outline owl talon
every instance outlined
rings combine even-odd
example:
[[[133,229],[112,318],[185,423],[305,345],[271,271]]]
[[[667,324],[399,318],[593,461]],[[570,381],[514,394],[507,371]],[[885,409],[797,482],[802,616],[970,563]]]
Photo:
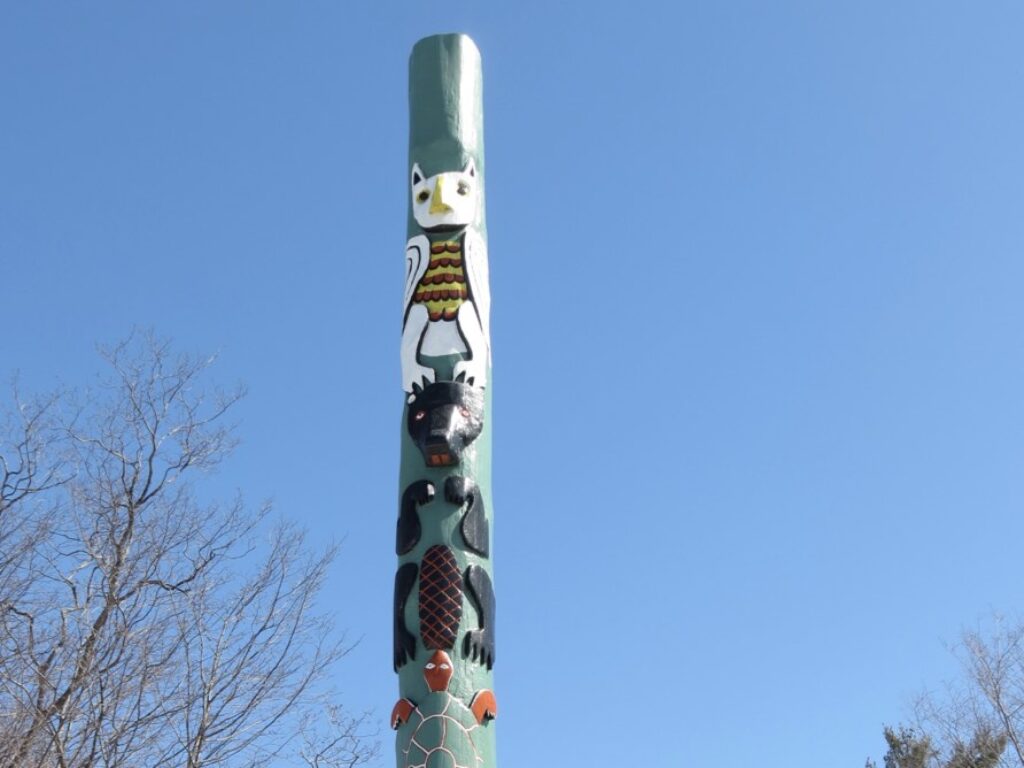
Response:
[[[434,382],[435,378],[435,371],[431,368],[423,366],[417,364],[415,369],[405,377],[404,386],[404,390],[408,393],[414,394],[421,391]]]
[[[481,365],[472,360],[457,362],[453,369],[453,377],[456,382],[461,382],[473,386],[485,387],[486,378],[486,372]],[[481,384],[477,384],[478,380]]]

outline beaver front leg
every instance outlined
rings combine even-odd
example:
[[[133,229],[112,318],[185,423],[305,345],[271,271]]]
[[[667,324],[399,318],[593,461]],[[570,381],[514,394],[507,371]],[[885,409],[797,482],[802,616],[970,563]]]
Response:
[[[482,495],[476,483],[470,479],[458,475],[447,478],[445,485],[445,494],[447,501],[460,506],[469,503],[461,522],[460,528],[467,547],[483,557],[489,557],[489,527]]]
[[[400,514],[397,525],[396,542],[396,553],[400,556],[406,554],[412,550],[420,540],[422,530],[417,507],[433,500],[435,493],[434,485],[425,480],[419,480],[409,485],[403,493],[400,506]]]

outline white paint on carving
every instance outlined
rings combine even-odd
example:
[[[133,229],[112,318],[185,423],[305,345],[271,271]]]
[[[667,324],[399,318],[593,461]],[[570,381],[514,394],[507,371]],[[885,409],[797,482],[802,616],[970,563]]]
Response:
[[[413,212],[417,223],[426,230],[442,227],[468,226],[476,221],[480,197],[481,184],[475,166],[475,162],[471,159],[462,171],[453,171],[436,174],[427,179],[418,164],[414,164],[410,177]]]
[[[414,236],[407,242],[404,296],[404,320],[401,345],[402,379],[404,391],[411,392],[414,384],[418,386],[436,381],[435,371],[421,363],[421,356],[459,355],[462,359],[455,364],[453,375],[477,387],[485,388],[490,360],[489,327],[490,303],[488,256],[485,240],[474,227],[480,203],[480,191],[474,162],[470,160],[462,171],[445,172],[426,179],[418,163],[413,165],[410,178],[413,209],[417,222],[429,231],[440,226],[440,239],[435,235],[435,241],[461,241],[466,293],[457,310],[449,309],[455,315],[433,319],[421,299],[416,300],[417,290],[430,291],[431,285],[420,285],[431,263],[431,240],[425,235]],[[454,234],[462,227],[466,227],[462,233]]]
[[[430,356],[439,356],[451,354],[463,354],[469,351],[459,332],[459,324],[457,320],[447,321],[438,321],[428,322],[426,330],[423,335],[419,350],[420,354]],[[459,314],[460,319],[467,305],[465,302],[460,309]]]

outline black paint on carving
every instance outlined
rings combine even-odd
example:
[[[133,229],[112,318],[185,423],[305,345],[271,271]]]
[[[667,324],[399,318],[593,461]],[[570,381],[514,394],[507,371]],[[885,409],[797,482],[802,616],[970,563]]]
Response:
[[[450,649],[454,647],[463,611],[463,581],[455,555],[446,545],[434,545],[425,552],[420,568],[419,603],[420,635],[426,649]]]
[[[469,594],[477,611],[479,619],[479,628],[467,631],[464,642],[463,655],[486,666],[489,671],[493,667],[495,656],[495,621],[496,601],[491,580],[487,572],[481,566],[471,565],[467,568],[465,580],[469,587]]]
[[[476,483],[468,478],[457,476],[448,477],[445,484],[445,496],[448,501],[459,506],[469,503],[461,522],[461,531],[467,547],[483,557],[489,557],[489,527],[482,495]]]
[[[433,500],[435,493],[434,485],[425,480],[419,480],[409,485],[402,494],[399,519],[397,524],[396,551],[398,555],[404,555],[411,551],[420,540],[422,529],[417,509],[421,505],[428,503]]]
[[[415,584],[419,570],[415,563],[406,563],[400,567],[396,573],[394,596],[394,640],[393,644],[394,668],[396,672],[408,661],[414,659],[416,654],[416,639],[406,626],[404,616],[405,606]]]
[[[409,435],[422,453],[426,466],[439,468],[460,463],[464,451],[479,435],[483,429],[484,407],[482,390],[469,385],[457,382],[444,381],[433,383],[422,389],[414,385],[414,393],[407,407],[407,427]]]

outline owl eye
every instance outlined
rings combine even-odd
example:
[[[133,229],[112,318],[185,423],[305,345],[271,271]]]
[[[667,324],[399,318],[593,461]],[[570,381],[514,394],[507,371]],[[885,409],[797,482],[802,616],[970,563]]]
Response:
[[[435,664],[431,662],[429,662],[425,665],[425,669],[431,670],[435,668]]]
[[[468,195],[470,190],[470,185],[464,181],[460,181],[457,188],[458,195],[464,196]]]
[[[426,412],[422,410],[418,411],[414,414],[414,421],[418,421],[422,420],[425,416]]]
[[[429,191],[424,189],[417,194],[416,198],[419,203],[424,203],[429,199],[430,195]]]
[[[450,666],[447,664],[443,663],[439,666],[442,670],[446,670],[450,669]]]

